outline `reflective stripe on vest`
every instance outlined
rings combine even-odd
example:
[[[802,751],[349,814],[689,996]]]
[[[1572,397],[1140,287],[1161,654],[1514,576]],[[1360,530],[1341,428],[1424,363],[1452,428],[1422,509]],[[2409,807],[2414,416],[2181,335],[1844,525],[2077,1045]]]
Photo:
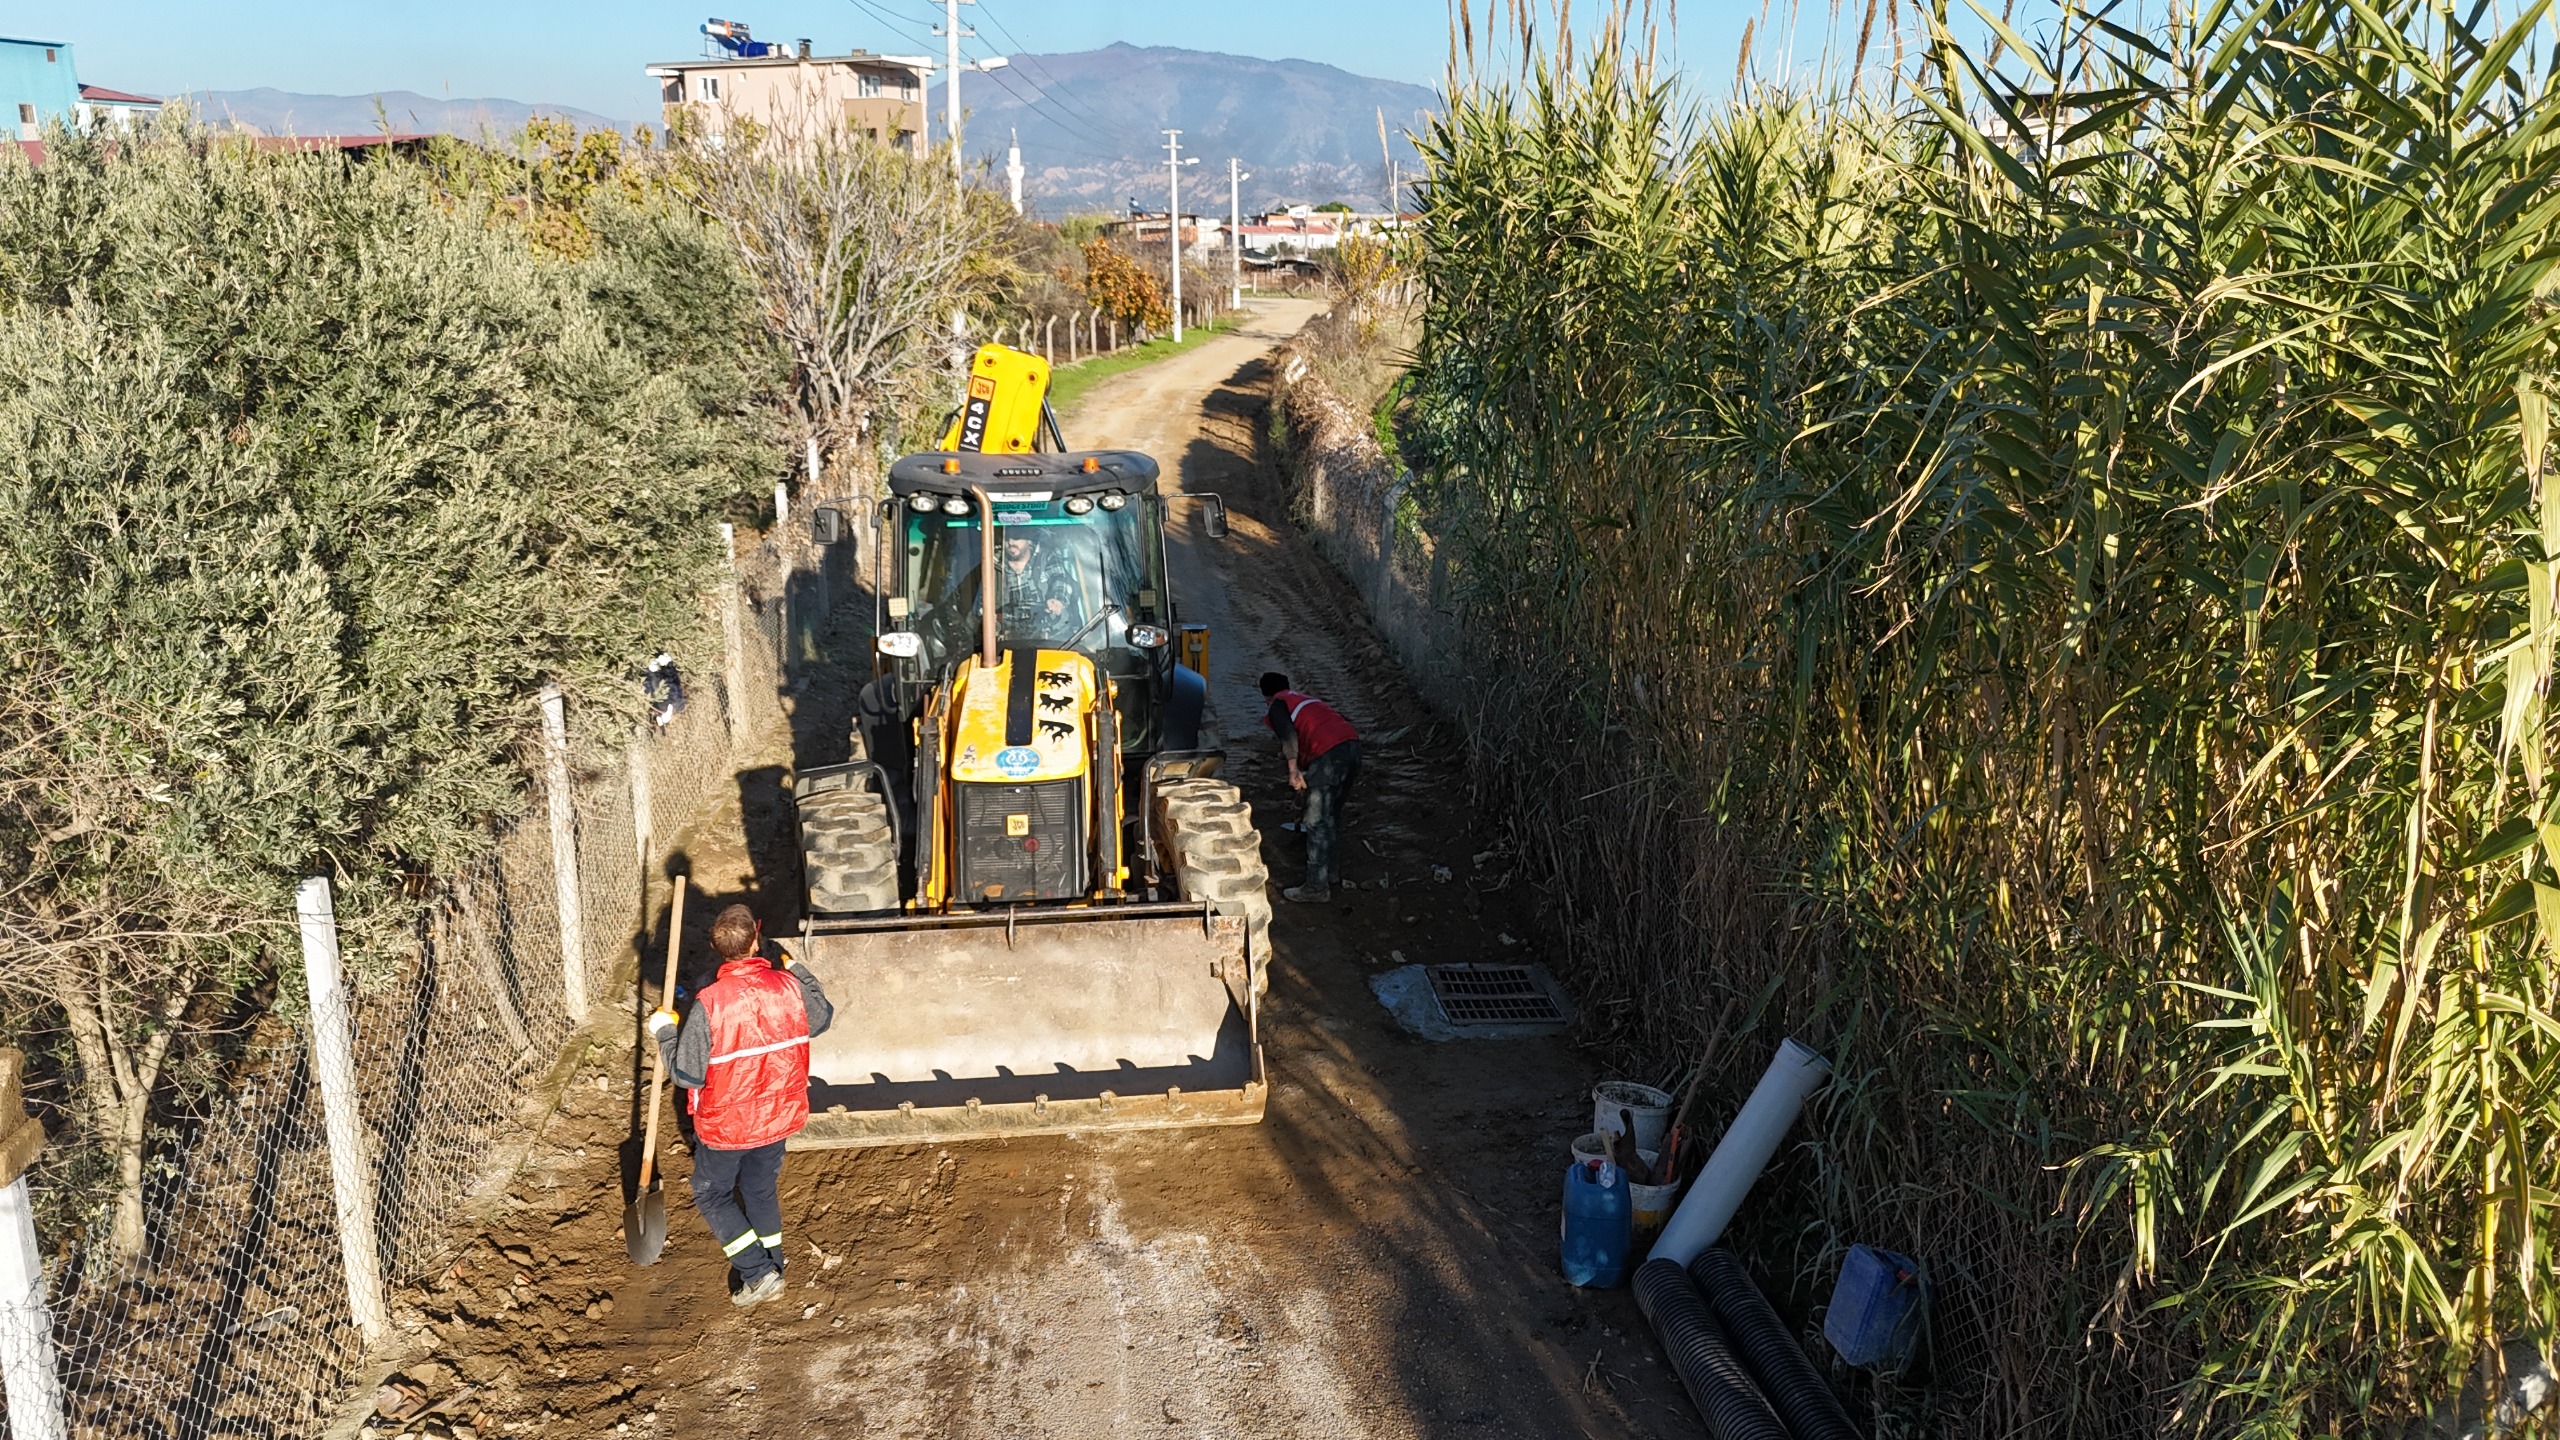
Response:
[[[730,1053],[713,1055],[707,1060],[706,1065],[716,1065],[809,1044],[809,1037],[802,1036],[757,1046]]]
[[[717,980],[700,992],[701,1018],[710,1024],[710,1054],[702,1087],[690,1094],[697,1136],[709,1147],[726,1150],[753,1149],[788,1137],[804,1127],[808,1117],[808,1030],[806,1006],[798,980],[758,956],[724,962]]]
[[[1299,735],[1301,765],[1308,763],[1337,746],[1358,738],[1356,730],[1332,706],[1301,692],[1283,690],[1272,697],[1287,704],[1289,720]]]

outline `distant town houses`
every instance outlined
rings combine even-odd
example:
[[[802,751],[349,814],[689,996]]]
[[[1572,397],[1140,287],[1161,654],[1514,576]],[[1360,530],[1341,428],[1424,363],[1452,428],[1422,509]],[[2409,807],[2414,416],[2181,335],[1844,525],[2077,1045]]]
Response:
[[[162,103],[156,98],[79,82],[72,44],[61,41],[0,37],[0,119],[9,124],[8,137],[23,144],[40,141],[44,125],[57,122],[84,129],[100,123],[118,125],[144,120],[157,113]]]
[[[928,58],[877,54],[857,49],[841,55],[819,55],[807,38],[789,44],[753,41],[745,24],[715,19],[704,26],[705,54],[699,58],[650,64],[645,73],[659,82],[664,117],[671,131],[687,132],[715,142],[741,119],[751,120],[786,134],[806,133],[820,122],[846,124],[878,143],[901,149],[920,160],[926,153],[926,88],[934,65]]]
[[[1421,217],[1408,211],[1401,213],[1324,210],[1301,204],[1246,217],[1231,238],[1225,218],[1207,215],[1182,216],[1182,244],[1187,252],[1209,259],[1225,252],[1237,237],[1247,255],[1266,257],[1303,256],[1334,249],[1350,236],[1377,236],[1408,226]],[[1107,228],[1133,245],[1165,245],[1168,221],[1163,213],[1138,212],[1111,222]]]

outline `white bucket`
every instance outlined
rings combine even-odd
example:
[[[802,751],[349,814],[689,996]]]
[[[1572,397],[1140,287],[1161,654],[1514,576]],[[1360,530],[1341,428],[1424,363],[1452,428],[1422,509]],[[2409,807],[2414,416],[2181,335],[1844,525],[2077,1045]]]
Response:
[[[1651,1233],[1663,1224],[1673,1209],[1680,1190],[1678,1183],[1663,1185],[1637,1185],[1630,1182],[1629,1191],[1635,1231],[1640,1235]],[[1575,1161],[1586,1163],[1604,1159],[1607,1154],[1605,1136],[1595,1132],[1577,1138],[1571,1146]],[[1636,1152],[1649,1168],[1658,1162],[1658,1152],[1640,1149]]]
[[[1594,1088],[1594,1131],[1615,1132],[1623,1130],[1620,1115],[1621,1110],[1632,1112],[1635,1142],[1639,1153],[1659,1149],[1669,1121],[1673,1098],[1670,1094],[1650,1086],[1629,1082],[1605,1082]]]
[[[1648,1236],[1661,1228],[1675,1208],[1681,1186],[1676,1182],[1660,1185],[1629,1185],[1634,1232],[1639,1236]],[[1651,1152],[1639,1152],[1650,1166],[1658,1158]]]

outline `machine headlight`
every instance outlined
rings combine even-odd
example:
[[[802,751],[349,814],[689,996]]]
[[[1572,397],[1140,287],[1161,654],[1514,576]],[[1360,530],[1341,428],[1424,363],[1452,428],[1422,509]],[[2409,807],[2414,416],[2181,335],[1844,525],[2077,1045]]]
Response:
[[[1080,516],[1091,512],[1094,502],[1090,497],[1080,495],[1069,498],[1063,502],[1063,507],[1067,514]]]
[[[1127,496],[1117,490],[1105,492],[1099,499],[1100,506],[1107,511],[1117,511],[1123,508],[1127,502]]]
[[[933,495],[920,493],[910,496],[908,503],[910,510],[919,513],[929,513],[936,509],[938,502]]]
[[[1161,647],[1167,643],[1170,637],[1166,630],[1155,625],[1139,624],[1130,627],[1127,633],[1127,640],[1134,648],[1153,649]]]
[[[919,656],[923,647],[919,633],[908,631],[893,631],[881,634],[876,641],[877,648],[881,654],[894,658],[907,659]]]
[[[972,507],[970,501],[963,497],[954,496],[945,499],[940,503],[943,513],[953,516],[964,516],[971,513]]]

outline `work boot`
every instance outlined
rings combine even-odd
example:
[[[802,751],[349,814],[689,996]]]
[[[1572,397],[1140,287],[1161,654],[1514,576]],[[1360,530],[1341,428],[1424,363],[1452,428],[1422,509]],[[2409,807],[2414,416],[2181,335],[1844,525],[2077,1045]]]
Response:
[[[784,1278],[779,1270],[767,1270],[752,1281],[744,1284],[732,1298],[732,1304],[740,1308],[747,1308],[764,1300],[778,1297],[784,1293],[785,1285]]]
[[[1330,883],[1310,882],[1301,886],[1284,888],[1282,894],[1284,899],[1300,903],[1328,903],[1332,897]]]

